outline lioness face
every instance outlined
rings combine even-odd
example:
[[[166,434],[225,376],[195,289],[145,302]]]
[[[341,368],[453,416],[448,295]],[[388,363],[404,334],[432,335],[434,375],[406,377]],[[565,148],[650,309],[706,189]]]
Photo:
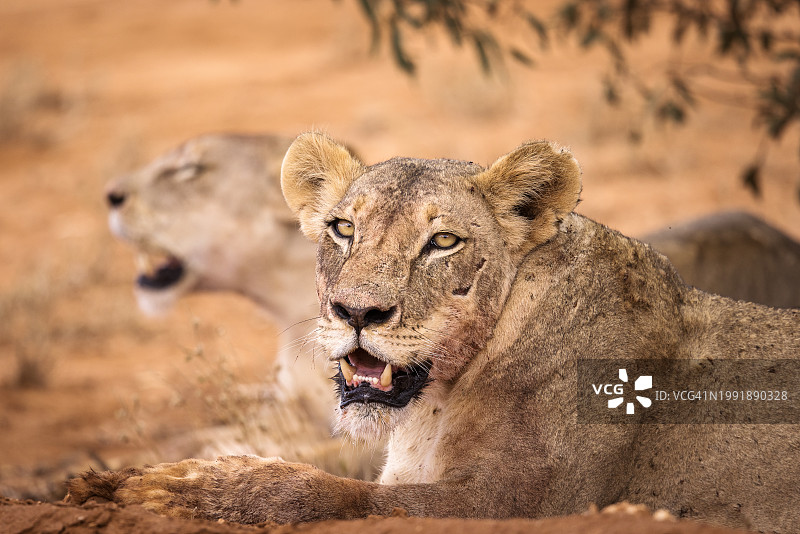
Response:
[[[405,414],[411,401],[434,390],[445,391],[466,365],[487,343],[499,316],[523,254],[555,234],[555,224],[564,204],[571,212],[580,189],[564,192],[554,185],[551,159],[568,172],[579,173],[573,158],[545,143],[525,145],[487,169],[469,162],[398,158],[366,168],[338,145],[319,134],[305,134],[291,146],[282,166],[282,185],[288,204],[297,212],[304,232],[318,242],[317,289],[320,302],[319,343],[328,358],[337,363],[341,426],[358,439],[391,429]],[[570,197],[553,205],[551,197]]]
[[[339,362],[338,384],[343,418],[381,420],[394,411],[403,409],[431,382],[448,381],[458,374],[464,364],[484,345],[496,321],[514,271],[500,231],[479,191],[465,179],[484,170],[480,166],[459,162],[396,159],[370,168],[352,184],[346,195],[326,217],[327,228],[319,242],[317,289],[321,301],[319,342],[330,359]]]
[[[256,239],[263,247],[281,248],[286,235],[296,232],[296,224],[281,198],[277,182],[278,165],[289,142],[280,138],[264,136],[206,135],[190,140],[138,170],[113,180],[107,187],[107,199],[110,207],[109,226],[116,236],[132,243],[138,250],[137,260],[139,272],[136,282],[136,294],[140,307],[146,312],[156,314],[165,311],[183,294],[196,289],[237,290],[244,281],[240,273],[250,259],[248,252]]]

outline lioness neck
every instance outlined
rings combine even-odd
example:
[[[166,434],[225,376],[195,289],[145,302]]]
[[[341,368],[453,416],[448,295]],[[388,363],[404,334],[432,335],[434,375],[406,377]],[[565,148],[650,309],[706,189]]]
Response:
[[[316,248],[296,231],[286,234],[279,255],[270,248],[251,247],[253,254],[249,261],[243,262],[242,269],[239,278],[239,292],[257,302],[281,330],[289,329],[290,336],[297,329],[306,332],[314,328],[318,312],[318,301],[314,284]],[[267,269],[263,266],[268,266],[270,276],[264,276]],[[272,236],[260,236],[264,239],[268,239]]]

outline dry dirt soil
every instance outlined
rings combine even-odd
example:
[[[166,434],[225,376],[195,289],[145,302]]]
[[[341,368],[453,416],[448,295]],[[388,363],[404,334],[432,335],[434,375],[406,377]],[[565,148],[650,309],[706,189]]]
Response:
[[[103,186],[113,175],[131,169],[189,137],[211,131],[298,133],[316,126],[350,143],[371,163],[397,155],[457,158],[489,163],[527,138],[550,138],[570,147],[584,168],[583,201],[578,211],[634,236],[692,217],[725,209],[747,209],[800,239],[797,135],[770,149],[760,200],[743,189],[737,176],[755,155],[760,135],[752,129],[753,110],[726,106],[701,97],[685,128],[637,120],[639,104],[613,109],[603,103],[601,83],[605,56],[556,40],[533,69],[511,64],[495,78],[483,77],[471,50],[455,50],[442,35],[431,34],[410,44],[420,60],[417,77],[409,78],[392,65],[386,47],[374,55],[369,52],[369,30],[353,0],[204,1],[4,0],[0,3],[0,495],[0,531],[52,531],[48,518],[76,531],[90,524],[115,526],[114,530],[178,531],[182,528],[133,508],[123,510],[107,505],[87,510],[8,499],[60,500],[65,478],[78,471],[178,459],[193,447],[199,432],[213,425],[236,425],[252,414],[252,399],[239,392],[268,378],[277,332],[252,304],[234,295],[201,295],[186,299],[166,319],[148,320],[137,312],[131,290],[135,271],[132,251],[108,235]],[[669,28],[657,24],[654,38],[643,42],[633,61],[648,79],[675,59],[702,62],[710,58],[708,47],[694,42],[679,56],[663,43]],[[547,523],[444,523],[396,518],[354,523],[379,530],[458,528],[467,531],[552,529]],[[615,528],[587,517],[571,518],[574,530],[612,532]],[[662,526],[624,524],[619,528],[668,532],[677,525],[665,522]],[[201,524],[185,527],[208,531],[233,531],[232,526]],[[632,127],[645,133],[642,142],[629,142]],[[339,529],[336,523],[296,529]]]
[[[111,503],[87,505],[81,508],[58,503],[53,504],[31,501],[21,502],[0,498],[0,517],[5,523],[0,528],[10,532],[26,533],[41,532],[69,534],[100,531],[117,532],[145,532],[153,534],[200,532],[212,534],[260,533],[283,534],[327,534],[345,531],[365,531],[382,534],[458,532],[462,534],[621,534],[644,531],[650,534],[734,534],[744,532],[691,521],[655,520],[646,513],[599,513],[595,512],[572,516],[537,520],[481,520],[409,518],[403,509],[395,509],[390,517],[371,516],[363,520],[333,521],[288,525],[265,524],[250,526],[219,522],[177,520],[158,516],[136,506],[120,507]]]

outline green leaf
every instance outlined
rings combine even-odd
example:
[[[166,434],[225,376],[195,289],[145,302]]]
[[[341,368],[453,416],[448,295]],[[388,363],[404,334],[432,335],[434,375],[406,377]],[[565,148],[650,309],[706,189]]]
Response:
[[[671,78],[671,82],[673,87],[676,91],[683,101],[692,106],[695,104],[695,100],[691,93],[690,89],[683,79],[676,75]]]
[[[530,12],[526,12],[526,18],[527,22],[536,33],[538,37],[540,48],[544,50],[549,46],[549,39],[546,26],[542,21]]]
[[[400,68],[409,75],[414,75],[416,67],[414,63],[407,54],[403,47],[403,40],[401,30],[398,22],[398,18],[396,16],[391,18],[390,22],[392,51],[394,56],[395,61]]]
[[[460,47],[463,43],[463,27],[459,18],[444,14],[444,25],[448,32],[452,41],[455,45]]]
[[[753,164],[748,167],[745,170],[742,174],[742,181],[744,186],[751,191],[752,194],[757,197],[761,197],[760,174],[760,164]]]
[[[673,101],[667,101],[658,108],[657,113],[657,117],[661,120],[666,121],[670,121],[681,124],[685,121],[685,112],[684,108]]]
[[[564,24],[566,25],[567,29],[575,29],[580,21],[580,11],[577,4],[573,2],[562,5],[559,13],[559,17]]]
[[[509,52],[512,58],[524,65],[528,67],[535,67],[535,61],[531,57],[521,50],[517,48],[512,47]]]
[[[402,0],[394,0],[393,2],[395,9],[395,14],[415,29],[419,29],[423,27],[424,23],[424,19],[419,19],[411,15],[405,8],[405,2]],[[431,7],[428,6],[426,18],[430,16]]]
[[[681,44],[684,38],[689,27],[690,20],[688,16],[682,10],[678,13],[673,30],[672,37],[673,41],[677,44]]]
[[[591,26],[586,32],[582,38],[580,44],[583,48],[588,48],[598,41],[602,36],[601,32],[597,27]]]
[[[380,24],[373,6],[373,0],[359,0],[359,4],[370,25],[371,31],[371,44],[370,46],[372,53],[377,52],[380,42],[381,31]]]
[[[760,43],[763,51],[767,52],[771,51],[774,40],[773,33],[767,30],[765,30],[760,33],[759,38]]]
[[[499,47],[494,37],[490,34],[479,31],[470,34],[484,74],[490,74],[492,70],[492,62],[493,56],[497,60]]]
[[[783,49],[774,54],[775,61],[800,61],[800,51],[793,49]]]
[[[620,102],[620,98],[618,90],[614,82],[606,78],[603,82],[603,94],[606,101],[609,105],[614,106],[618,105]]]
[[[768,128],[768,132],[771,137],[775,139],[780,138],[782,134],[789,122],[789,118],[784,116],[785,117],[775,118],[770,121]]]
[[[481,64],[482,70],[487,74],[491,72],[491,66],[490,61],[486,47],[484,43],[480,37],[476,33],[473,36],[473,42]]]

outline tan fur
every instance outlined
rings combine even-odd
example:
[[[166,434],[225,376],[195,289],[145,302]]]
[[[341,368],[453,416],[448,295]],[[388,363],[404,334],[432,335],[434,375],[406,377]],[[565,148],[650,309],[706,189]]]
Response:
[[[316,219],[328,223],[343,217],[355,224],[353,239],[343,239],[328,228],[318,234],[318,283],[323,347],[333,361],[359,346],[380,360],[406,369],[425,361],[434,380],[412,403],[396,408],[370,402],[351,404],[340,411],[341,426],[355,435],[389,433],[388,460],[379,484],[337,478],[305,465],[250,457],[160,465],[120,482],[118,473],[72,481],[70,494],[77,503],[92,495],[111,495],[117,502],[142,503],[166,514],[181,515],[188,506],[197,516],[251,522],[361,517],[403,507],[412,515],[472,517],[537,517],[582,512],[592,503],[602,507],[622,500],[727,525],[786,532],[800,530],[800,439],[795,425],[598,425],[577,423],[576,384],[578,359],[796,358],[800,352],[800,311],[772,309],[706,294],[685,286],[667,260],[649,247],[565,209],[563,192],[579,190],[574,165],[555,166],[549,179],[569,185],[538,188],[542,195],[532,198],[530,185],[548,174],[535,166],[560,161],[560,149],[536,142],[523,145],[488,169],[457,161],[398,158],[366,168],[352,180],[343,197]],[[335,306],[380,306],[381,320],[355,329]],[[302,195],[318,196],[314,189],[299,194],[294,185],[305,186],[303,174],[289,161],[282,179],[285,192],[303,206]],[[441,250],[426,246],[432,235],[446,230],[464,239],[460,246]],[[317,133],[316,150],[339,152],[337,144]],[[507,227],[519,212],[532,215],[516,221],[521,228]],[[492,191],[501,190],[504,198],[493,203]],[[520,244],[519,233],[533,237]],[[290,150],[287,159],[302,156]]]
[[[800,307],[800,244],[763,220],[744,212],[728,212],[706,216],[646,235],[642,239],[667,256],[686,282],[703,290],[721,295],[775,307]]]
[[[322,217],[344,194],[350,182],[360,174],[363,166],[359,160],[354,158],[350,150],[341,145],[331,148],[324,143],[319,136],[307,134],[298,137],[283,160],[281,172],[283,176],[296,176],[296,182],[286,191],[285,198],[289,206],[297,215],[304,233],[315,242],[324,228]]]
[[[298,230],[297,220],[285,203],[280,187],[280,166],[291,139],[270,135],[211,134],[193,138],[137,170],[114,180],[106,187],[109,194],[125,200],[111,209],[109,224],[117,236],[132,243],[141,252],[177,257],[187,269],[181,281],[165,289],[135,287],[139,303],[145,312],[164,313],[182,296],[197,291],[232,291],[258,302],[282,332],[279,337],[274,382],[266,391],[267,400],[260,421],[248,430],[249,441],[242,443],[236,428],[216,428],[202,436],[207,445],[202,455],[251,452],[283,455],[294,460],[310,461],[343,476],[373,477],[382,455],[373,447],[353,447],[340,438],[331,438],[332,369],[325,360],[312,361],[313,333],[318,305],[313,283],[316,248]]]

